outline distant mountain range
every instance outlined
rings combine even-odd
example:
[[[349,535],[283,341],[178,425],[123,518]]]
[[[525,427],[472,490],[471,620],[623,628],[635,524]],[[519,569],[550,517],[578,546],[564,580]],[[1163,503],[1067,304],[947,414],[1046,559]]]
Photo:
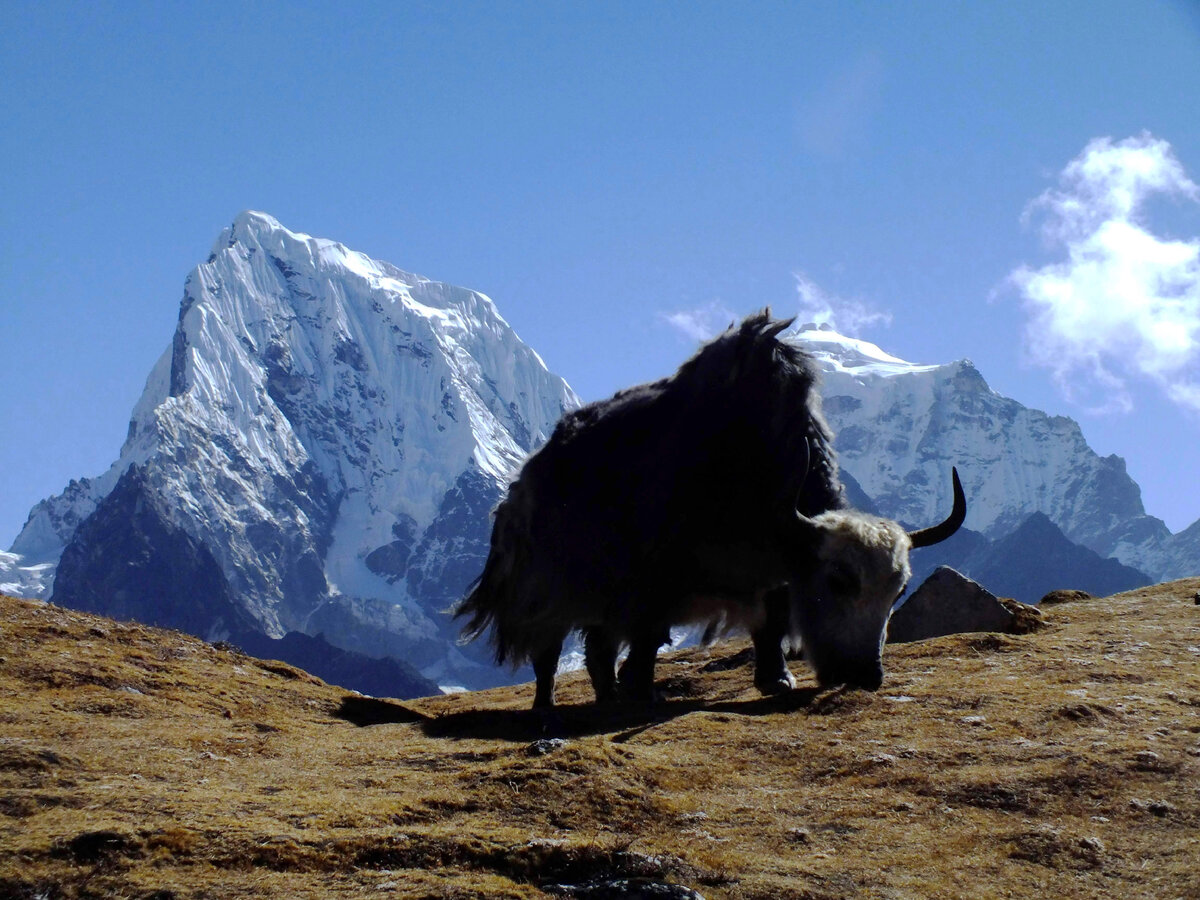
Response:
[[[912,525],[939,520],[952,505],[949,467],[957,465],[970,504],[966,526],[994,540],[1010,534],[1033,513],[1043,513],[1066,537],[1106,558],[1111,556],[1159,581],[1200,572],[1200,520],[1174,536],[1162,521],[1146,514],[1139,489],[1119,456],[1100,457],[1087,444],[1077,423],[1068,417],[1052,416],[994,392],[968,359],[941,365],[914,365],[889,355],[875,345],[807,325],[794,337],[817,357],[824,374],[823,397],[826,416],[834,429],[841,467],[882,514]]]
[[[1200,522],[1173,536],[1162,521],[1145,514],[1139,490],[1119,456],[1100,457],[1088,446],[1077,423],[1066,417],[1053,417],[994,392],[968,359],[942,365],[915,365],[889,355],[875,345],[807,325],[794,338],[817,358],[823,373],[824,412],[836,432],[835,443],[851,502],[914,527],[939,520],[952,505],[950,467],[958,467],[970,506],[965,528],[947,543],[914,553],[914,586],[941,564],[950,565],[986,585],[995,593],[1033,603],[1050,590],[1067,585],[1101,595],[1200,572]]]
[[[293,233],[265,214],[247,212],[221,233],[209,259],[188,276],[175,335],[149,377],[118,460],[99,477],[79,479],[36,506],[8,554],[0,554],[0,590],[242,643],[315,671],[317,656],[337,665],[366,692],[381,692],[369,660],[380,659],[384,679],[408,679],[392,695],[426,692],[434,684],[479,687],[511,679],[491,665],[484,646],[461,646],[447,612],[482,567],[490,530],[489,513],[521,460],[548,436],[560,415],[580,402],[563,379],[551,373],[482,294],[415,276],[329,241]],[[1200,571],[1200,522],[1176,536],[1146,512],[1120,457],[1097,457],[1072,420],[1031,410],[990,390],[969,361],[921,367],[890,356],[873,345],[810,326],[792,336],[815,355],[824,373],[825,412],[834,428],[848,491],[858,504],[914,526],[939,521],[951,506],[949,467],[957,465],[969,498],[968,528],[945,545],[913,555],[919,572],[947,561],[1000,594],[1034,601],[1050,588],[1075,587],[1100,593]]]

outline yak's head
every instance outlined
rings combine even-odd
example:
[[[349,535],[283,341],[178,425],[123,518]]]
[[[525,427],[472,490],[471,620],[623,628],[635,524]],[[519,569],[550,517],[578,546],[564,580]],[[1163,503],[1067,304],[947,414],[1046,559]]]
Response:
[[[903,591],[910,577],[909,550],[943,541],[958,529],[966,515],[965,497],[956,471],[952,472],[955,507],[944,523],[910,533],[893,521],[850,510],[829,511],[810,518],[797,514],[795,538],[801,543],[803,564],[790,580],[793,627],[798,631],[806,656],[822,686],[844,684],[876,691],[883,680],[882,651],[892,607]]]

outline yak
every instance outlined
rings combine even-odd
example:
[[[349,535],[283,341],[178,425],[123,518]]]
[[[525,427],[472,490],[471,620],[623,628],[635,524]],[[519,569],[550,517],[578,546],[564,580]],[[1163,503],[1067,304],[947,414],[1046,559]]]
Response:
[[[652,700],[655,658],[673,626],[689,623],[749,629],[756,650],[755,685],[765,694],[795,687],[784,654],[785,638],[797,636],[820,684],[878,688],[883,678],[881,655],[888,618],[910,575],[908,550],[947,539],[962,523],[967,508],[956,470],[953,474],[954,509],[942,524],[909,533],[897,523],[848,509],[830,430],[821,413],[817,366],[803,350],[779,337],[792,320],[773,320],[766,309],[712,339],[670,377],[633,387],[564,415],[546,444],[529,457],[495,510],[489,552],[484,568],[455,614],[467,618],[463,637],[474,640],[490,628],[497,664],[533,664],[536,681],[535,709],[553,706],[555,673],[564,640],[572,631],[582,631],[587,668],[599,703],[617,698]],[[629,654],[617,673],[617,653],[626,646]]]

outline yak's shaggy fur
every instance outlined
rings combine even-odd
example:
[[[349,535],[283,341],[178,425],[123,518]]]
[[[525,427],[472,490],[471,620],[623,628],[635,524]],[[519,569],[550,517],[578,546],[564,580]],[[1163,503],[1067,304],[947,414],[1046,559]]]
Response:
[[[552,704],[554,671],[564,638],[573,630],[584,631],[589,667],[599,700],[614,695],[613,663],[620,645],[631,647],[620,680],[637,697],[652,691],[654,655],[674,624],[723,618],[750,627],[760,654],[756,681],[763,690],[783,690],[793,683],[779,648],[791,616],[785,584],[796,590],[797,573],[816,567],[825,532],[805,518],[847,507],[829,429],[821,413],[815,364],[803,351],[777,337],[790,322],[772,320],[765,310],[715,338],[669,378],[632,388],[563,416],[547,444],[530,457],[496,510],[489,555],[483,572],[459,609],[470,639],[490,629],[497,662],[515,666],[531,660],[538,679],[537,705]],[[899,536],[907,576],[907,536],[892,523]]]

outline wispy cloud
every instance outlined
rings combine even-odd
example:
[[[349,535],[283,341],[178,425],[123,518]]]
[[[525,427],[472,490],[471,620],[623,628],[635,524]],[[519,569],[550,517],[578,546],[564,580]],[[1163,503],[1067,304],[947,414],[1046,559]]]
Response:
[[[885,65],[879,53],[867,50],[850,59],[832,73],[818,89],[801,103],[797,117],[797,133],[801,146],[810,153],[833,160],[842,160],[850,150],[863,143],[869,138],[870,125],[877,112],[882,97],[885,78]]]
[[[797,320],[801,323],[814,323],[818,325],[827,325],[834,330],[851,337],[859,337],[864,329],[877,325],[890,326],[892,319],[892,313],[876,309],[863,301],[839,297],[823,289],[804,273],[798,272],[794,273],[799,304]]]
[[[1040,219],[1040,232],[1050,248],[1065,251],[1065,259],[1036,269],[1024,265],[1009,276],[1020,291],[1029,317],[1025,332],[1025,350],[1034,363],[1050,369],[1066,397],[1096,411],[1129,411],[1133,403],[1128,380],[1146,378],[1157,384],[1175,403],[1200,412],[1200,238],[1173,239],[1156,236],[1145,222],[1146,201],[1158,195],[1200,205],[1200,190],[1185,172],[1168,142],[1146,133],[1117,142],[1108,137],[1093,140],[1060,174],[1058,185],[1034,200],[1025,211],[1026,222]]]
[[[847,336],[859,337],[864,329],[879,325],[889,326],[892,321],[892,313],[876,309],[863,301],[843,298],[826,291],[804,273],[797,271],[794,275],[797,299],[796,316],[797,326],[810,323],[824,325]],[[659,314],[659,318],[688,340],[707,341],[741,319],[742,315],[730,309],[719,299],[695,308]],[[773,305],[776,315],[788,315],[786,305]]]
[[[725,329],[739,317],[736,313],[730,310],[720,300],[715,300],[695,309],[660,314],[662,319],[685,337],[697,341],[706,341]]]

